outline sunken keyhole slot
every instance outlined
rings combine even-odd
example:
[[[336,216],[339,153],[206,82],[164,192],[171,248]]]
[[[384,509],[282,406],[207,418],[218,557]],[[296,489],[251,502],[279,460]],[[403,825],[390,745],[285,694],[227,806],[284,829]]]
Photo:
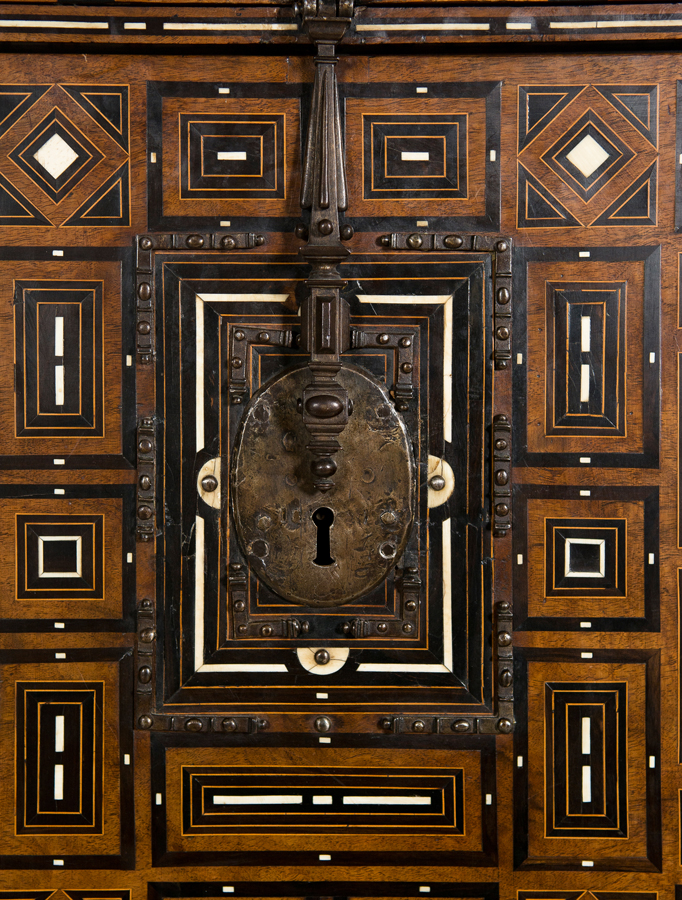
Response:
[[[330,546],[330,530],[334,520],[334,514],[333,510],[327,507],[320,507],[313,513],[312,518],[317,530],[316,558],[312,561],[317,565],[322,566],[330,566],[336,561],[331,557]]]

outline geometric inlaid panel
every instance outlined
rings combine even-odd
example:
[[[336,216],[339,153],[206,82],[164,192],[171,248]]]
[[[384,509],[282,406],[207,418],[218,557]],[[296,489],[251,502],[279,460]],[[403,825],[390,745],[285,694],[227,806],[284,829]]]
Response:
[[[348,158],[362,161],[361,177],[348,177],[349,205],[347,213],[356,227],[369,228],[377,216],[387,220],[381,227],[391,227],[404,220],[427,219],[430,228],[499,229],[499,84],[494,81],[430,84],[423,95],[415,95],[414,85],[342,84],[346,115],[346,150]]]
[[[661,869],[660,746],[658,685],[660,661],[659,650],[609,650],[537,649],[515,648],[515,668],[521,684],[528,685],[515,708],[517,723],[514,739],[514,864],[516,869],[582,871],[586,864],[598,870],[655,872]]]
[[[174,230],[217,229],[222,219],[228,221],[230,229],[247,231],[262,228],[262,216],[268,216],[270,230],[292,230],[300,215],[299,195],[300,163],[300,97],[308,89],[301,84],[231,83],[227,89],[215,83],[148,82],[147,130],[149,191],[148,195],[149,223],[151,228]]]
[[[102,327],[102,282],[15,281],[17,308],[15,320],[17,373],[17,436],[55,437],[59,436],[98,437],[103,434]]]
[[[524,630],[601,631],[656,631],[659,627],[659,510],[658,489],[645,487],[593,487],[589,488],[519,485],[514,488],[515,527],[513,540],[515,629]]]
[[[372,163],[364,169],[364,199],[378,198],[399,199],[426,199],[451,197],[464,198],[468,197],[467,162],[467,115],[442,115],[429,116],[363,116],[365,160]]]
[[[404,551],[404,566],[418,575],[419,602],[407,603],[399,569],[388,574],[387,581],[340,607],[318,610],[302,600],[285,604],[262,578],[248,550],[244,552],[228,519],[234,489],[228,474],[229,451],[243,423],[248,398],[286,368],[305,380],[305,356],[295,346],[288,348],[261,337],[299,328],[295,310],[303,269],[292,258],[227,260],[181,252],[163,258],[157,291],[159,339],[165,350],[166,377],[158,381],[158,401],[167,407],[158,439],[164,450],[164,470],[182,472],[181,491],[166,478],[162,501],[173,520],[157,543],[158,565],[164,573],[159,592],[159,615],[181,617],[184,642],[169,649],[177,662],[165,670],[168,693],[192,705],[201,689],[202,716],[209,716],[209,704],[239,708],[285,709],[293,702],[321,708],[320,701],[377,710],[403,714],[422,701],[482,710],[489,670],[481,651],[486,640],[482,618],[473,611],[488,603],[489,577],[476,561],[488,545],[490,531],[479,531],[489,471],[482,450],[492,381],[488,375],[482,396],[474,385],[473,371],[486,371],[490,364],[485,285],[490,276],[488,255],[471,253],[447,259],[438,253],[419,263],[394,262],[389,272],[370,257],[342,265],[352,326],[372,335],[386,332],[390,341],[381,343],[374,337],[346,353],[346,364],[365,367],[379,383],[391,388],[401,375],[395,349],[407,334],[415,353],[414,398],[402,412],[419,461],[417,504],[422,511]],[[427,456],[436,454],[453,470],[454,488],[450,502],[427,507]],[[211,504],[197,497],[196,473],[220,453],[221,462],[214,470],[221,483],[221,503]],[[287,492],[296,481],[300,456],[291,453],[272,465],[273,490]],[[335,664],[324,669],[309,662],[310,634],[316,646],[329,647]],[[236,378],[224,361],[237,352],[243,363]],[[180,360],[184,375],[180,386],[169,376]],[[369,483],[378,476],[370,461],[362,477]],[[294,629],[290,617],[307,622],[308,633]],[[297,528],[296,502],[285,519]],[[182,534],[192,535],[188,554],[183,553]],[[465,530],[456,525],[455,508],[468,524]],[[348,640],[351,619],[360,639]],[[159,691],[155,711],[166,716]],[[278,515],[274,500],[267,517]]]
[[[102,834],[102,808],[98,798],[102,789],[102,713],[104,702],[104,682],[29,683],[16,682],[16,716],[17,758],[25,757],[25,765],[19,767],[16,795],[17,833],[22,834],[58,834],[67,829],[69,834]]]
[[[260,116],[241,114],[180,115],[180,198],[185,199],[202,199],[283,198],[285,194],[284,147],[285,115]]]
[[[533,466],[585,466],[652,467],[658,466],[660,414],[659,386],[660,346],[660,247],[524,248],[517,250],[514,277],[518,297],[524,298],[514,309],[515,354],[513,376],[516,439],[514,443],[515,462]]]
[[[628,837],[628,815],[626,774],[627,762],[627,682],[602,682],[592,686],[581,683],[558,682],[545,684],[547,740],[545,771],[545,786],[547,809],[545,837],[588,838],[598,832],[600,838]]]
[[[127,85],[97,85],[79,84],[20,86],[0,84],[0,161],[0,211],[0,225],[107,226],[128,226],[130,222],[129,123],[129,89]]]
[[[548,356],[556,361],[547,389],[547,434],[592,434],[621,435],[625,434],[625,319],[626,283],[548,282],[547,324]]]
[[[183,835],[241,834],[246,826],[251,832],[286,833],[291,830],[291,813],[296,815],[296,830],[300,833],[322,833],[342,822],[346,824],[346,833],[374,834],[400,830],[407,827],[417,829],[420,834],[447,834],[464,833],[464,769],[454,767],[445,772],[426,768],[406,769],[394,776],[373,773],[349,774],[343,769],[326,768],[323,774],[310,769],[311,779],[303,778],[300,768],[279,767],[276,771],[250,771],[222,766],[190,766],[183,768]]]
[[[121,287],[131,283],[131,254],[129,248],[6,248],[0,255],[0,344],[14,349],[0,360],[0,468],[47,468],[59,471],[75,467],[127,468],[135,457],[135,329],[131,321],[135,292]]]
[[[87,631],[130,630],[134,590],[134,559],[135,543],[131,528],[134,515],[134,485],[56,487],[49,485],[32,488],[30,499],[26,497],[27,487],[4,485],[0,492],[0,631]]]
[[[61,648],[49,650],[0,650],[0,700],[5,716],[0,734],[0,775],[5,786],[5,802],[0,810],[0,869],[93,868],[122,869],[134,867],[133,766],[132,735],[130,729],[132,677],[132,656],[126,648],[82,650]]]
[[[390,749],[378,749],[370,737],[332,738],[332,747],[320,747],[315,734],[264,741],[241,734],[208,735],[199,747],[182,735],[152,735],[153,865],[234,864],[305,865],[336,864],[401,864],[407,851],[414,864],[495,866],[496,862],[494,795],[494,738],[478,738],[463,746],[455,736],[396,736]],[[348,843],[348,835],[363,835],[361,844]],[[415,751],[419,756],[419,767],[413,765]]]
[[[657,220],[657,159],[658,85],[531,86],[519,86],[518,185],[518,228],[655,225]]]
[[[18,515],[16,519],[17,577],[17,599],[67,599],[80,596],[86,599],[102,599],[104,590],[103,579],[103,515],[65,517],[45,515],[32,516]]]

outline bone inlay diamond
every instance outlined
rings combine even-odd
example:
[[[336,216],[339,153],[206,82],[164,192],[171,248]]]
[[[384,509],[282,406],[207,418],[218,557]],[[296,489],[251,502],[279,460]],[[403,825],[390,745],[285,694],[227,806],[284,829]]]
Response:
[[[587,135],[565,156],[587,179],[608,159],[610,154],[590,135]]]
[[[76,153],[58,134],[54,134],[48,141],[39,148],[37,152],[33,154],[34,159],[54,178],[57,179],[78,158]]]

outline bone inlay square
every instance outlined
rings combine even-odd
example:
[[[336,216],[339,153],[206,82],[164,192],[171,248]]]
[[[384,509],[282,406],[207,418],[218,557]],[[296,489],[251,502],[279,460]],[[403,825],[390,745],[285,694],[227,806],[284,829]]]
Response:
[[[587,178],[591,176],[609,157],[609,153],[590,135],[588,135],[568,153],[566,158]]]
[[[34,154],[34,158],[52,177],[56,179],[67,170],[78,157],[72,149],[58,134],[54,134],[47,142],[40,147],[38,151]]]

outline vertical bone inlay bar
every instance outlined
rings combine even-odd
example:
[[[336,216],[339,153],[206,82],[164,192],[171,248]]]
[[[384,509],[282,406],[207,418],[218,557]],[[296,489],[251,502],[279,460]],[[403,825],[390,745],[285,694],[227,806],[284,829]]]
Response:
[[[59,406],[64,405],[64,367],[62,363],[55,365],[55,404]],[[55,343],[55,358],[63,358],[64,352],[64,317],[58,316],[55,319]]]
[[[64,774],[64,767],[61,763],[54,766],[54,800],[63,800]]]
[[[590,378],[591,366],[589,363],[581,362],[580,371],[580,403],[589,403],[590,399]],[[580,338],[581,344],[580,349],[582,354],[591,352],[591,317],[583,315],[580,319]]]
[[[55,752],[58,753],[64,752],[64,726],[65,718],[62,714],[55,717]]]

